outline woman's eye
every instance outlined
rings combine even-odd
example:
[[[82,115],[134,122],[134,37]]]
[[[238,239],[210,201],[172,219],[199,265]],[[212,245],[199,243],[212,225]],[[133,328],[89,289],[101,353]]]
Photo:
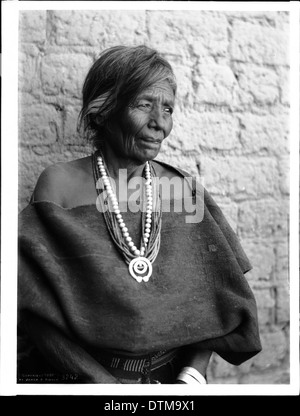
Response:
[[[134,106],[142,111],[147,112],[151,112],[155,106],[151,103],[139,103]],[[170,115],[172,115],[173,111],[173,108],[168,106],[164,107],[164,106],[159,110],[161,111],[165,114]]]
[[[147,111],[152,109],[152,107],[150,103],[140,103],[142,104],[138,104],[137,107],[138,108],[142,109],[143,110],[147,110]]]
[[[164,110],[164,112],[170,115],[174,114],[173,113],[173,108],[169,107],[165,107]]]

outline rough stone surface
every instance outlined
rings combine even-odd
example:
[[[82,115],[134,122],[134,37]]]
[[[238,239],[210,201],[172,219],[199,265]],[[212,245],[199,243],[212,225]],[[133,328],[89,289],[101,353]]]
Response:
[[[274,70],[267,67],[251,64],[234,63],[234,73],[238,81],[240,89],[238,93],[240,101],[243,105],[256,103],[254,104],[262,105],[273,104],[279,101],[280,93],[280,82],[278,76]]]
[[[246,237],[253,237],[258,236],[268,238],[287,235],[288,225],[288,212],[289,208],[288,201],[283,199],[275,204],[272,198],[263,198],[259,200],[241,202],[239,212],[239,222],[238,231],[241,236]]]
[[[165,53],[177,55],[188,55],[191,48],[195,57],[200,57],[200,60],[205,55],[214,56],[219,55],[226,56],[228,44],[227,29],[228,23],[225,16],[207,12],[197,13],[190,11],[172,11],[156,11],[152,12],[148,11],[147,15],[148,21],[149,38],[151,45]]]
[[[159,159],[202,177],[205,185],[221,207],[229,222],[238,235],[254,268],[246,275],[257,301],[259,321],[264,351],[238,367],[232,366],[214,353],[208,371],[209,382],[213,384],[285,384],[289,383],[289,269],[288,227],[289,199],[289,52],[288,47],[289,17],[287,12],[265,11],[172,11],[168,10],[38,11],[20,11],[19,30],[19,183],[20,211],[28,202],[38,177],[46,166],[56,162],[75,159],[90,154],[91,148],[76,130],[77,117],[80,110],[82,83],[89,67],[103,49],[119,44],[136,45],[142,43],[158,49],[172,64],[177,78],[178,90],[173,132],[163,145]]]
[[[288,347],[284,332],[277,329],[275,332],[266,333],[261,335],[262,341],[263,351],[258,355],[256,361],[255,359],[254,367],[261,370],[265,370],[274,366],[274,363],[278,363],[282,361],[286,355]]]
[[[222,112],[200,113],[200,114],[196,111],[191,111],[187,112],[184,109],[176,112],[177,123],[174,127],[175,136],[179,138],[176,144],[182,151],[194,151],[199,152],[201,148],[217,150],[228,150],[241,148],[239,137],[239,121],[237,117]]]
[[[259,64],[278,65],[288,65],[288,45],[287,40],[288,34],[287,32],[273,27],[263,26],[258,24],[236,20],[232,26],[232,41],[230,46],[232,58],[237,61],[246,62],[254,62]]]
[[[278,284],[283,283],[281,284],[287,287],[287,284],[289,280],[289,249],[287,245],[285,240],[281,241],[279,241],[274,244],[274,249],[276,258],[275,273],[275,279],[277,280]],[[293,277],[296,278],[296,276]]]
[[[285,114],[279,116],[267,115],[262,115],[264,116],[248,113],[244,114],[240,116],[241,137],[241,141],[244,151],[250,153],[269,154],[272,152],[278,156],[288,153],[289,145],[288,116]],[[286,164],[283,169],[283,173],[288,171]]]
[[[41,70],[42,88],[44,93],[48,95],[55,95],[62,94],[77,98],[81,97],[81,91],[84,78],[88,70],[92,63],[92,59],[88,56],[81,54],[49,54],[44,57]],[[61,77],[56,77],[58,72]]]
[[[275,257],[273,244],[272,244],[267,240],[260,237],[256,239],[254,238],[243,240],[243,247],[248,256],[250,261],[254,268],[249,272],[248,277],[251,281],[258,282],[262,281],[265,282],[269,282],[272,280],[274,267],[275,267]]]
[[[290,304],[285,301],[289,298],[289,289],[288,285],[284,285],[283,287],[278,287],[277,290],[276,317],[277,323],[281,324],[289,322],[290,316],[290,310],[289,305]]]
[[[205,185],[213,194],[221,194],[225,192],[233,197],[239,198],[254,197],[258,194],[262,196],[271,196],[277,191],[278,185],[278,173],[275,159],[271,157],[262,157],[255,159],[248,157],[216,155],[218,156],[212,156],[200,157],[200,161],[202,168],[201,174],[205,179]]]
[[[44,144],[49,144],[61,139],[62,135],[62,118],[60,112],[58,112],[54,106],[40,103],[26,106],[22,106],[20,113],[20,133],[23,137],[26,144],[29,145]]]
[[[23,43],[33,43],[41,45],[46,42],[47,20],[47,11],[35,11],[32,13],[24,11],[20,11],[19,26],[19,30],[21,37]]]
[[[199,64],[197,68],[197,74],[194,81],[196,85],[195,92],[197,103],[207,103],[220,106],[225,105],[230,106],[234,98],[234,92],[238,87],[236,79],[229,65],[212,63],[207,63],[203,64]]]

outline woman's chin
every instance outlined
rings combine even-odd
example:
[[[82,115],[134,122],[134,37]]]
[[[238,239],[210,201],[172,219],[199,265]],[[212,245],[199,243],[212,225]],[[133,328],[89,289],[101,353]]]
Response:
[[[149,161],[155,159],[159,153],[161,148],[161,146],[158,146],[154,147],[149,147],[141,149],[140,148],[136,155],[137,157],[140,161],[146,163],[144,162]]]
[[[139,157],[139,160],[143,163],[147,163],[145,162],[150,161],[156,158],[159,152],[148,152],[146,153],[142,156]]]

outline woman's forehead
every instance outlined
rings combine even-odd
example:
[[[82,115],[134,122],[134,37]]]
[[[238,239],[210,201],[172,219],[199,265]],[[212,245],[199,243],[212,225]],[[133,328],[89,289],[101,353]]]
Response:
[[[170,84],[167,80],[162,80],[164,81],[159,81],[153,84],[139,93],[137,98],[149,98],[157,100],[168,100],[175,101],[175,96],[173,90],[173,89]]]

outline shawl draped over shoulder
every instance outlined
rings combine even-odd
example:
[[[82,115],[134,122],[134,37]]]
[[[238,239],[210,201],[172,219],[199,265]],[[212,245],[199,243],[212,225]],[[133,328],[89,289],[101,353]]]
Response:
[[[111,239],[102,214],[97,210],[96,205],[88,205],[67,209],[48,201],[32,202],[20,213],[19,224],[18,330],[21,335],[59,372],[80,374],[84,382],[101,383],[115,383],[114,378],[97,362],[97,356],[104,349],[140,354],[186,346],[214,351],[231,364],[238,365],[257,354],[261,349],[258,327],[256,302],[244,275],[251,267],[238,239],[217,205],[207,191],[196,192],[196,203],[201,204],[203,211],[203,220],[197,223],[186,223],[186,212],[163,212],[160,251],[153,265],[153,273],[148,283],[138,283],[130,276],[127,265]],[[130,233],[137,236],[140,225],[133,221],[135,214],[127,212],[125,217]],[[23,342],[19,341],[19,358],[24,357]]]

